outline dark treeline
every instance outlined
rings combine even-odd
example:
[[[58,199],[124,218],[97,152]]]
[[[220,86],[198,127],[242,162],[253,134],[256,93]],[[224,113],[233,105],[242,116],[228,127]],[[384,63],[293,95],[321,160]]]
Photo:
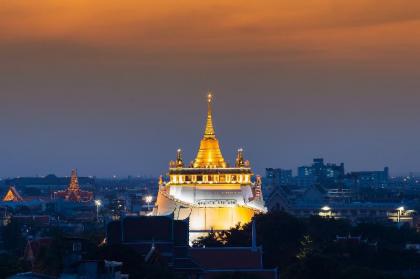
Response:
[[[420,278],[420,255],[405,249],[405,243],[420,243],[420,234],[407,225],[399,227],[392,225],[369,223],[363,223],[353,226],[346,221],[342,220],[327,219],[316,216],[306,219],[298,219],[283,212],[273,212],[268,214],[256,216],[257,245],[262,246],[264,263],[267,268],[278,268],[283,279],[325,278]],[[225,232],[211,232],[208,237],[201,238],[194,242],[194,246],[247,246],[251,245],[252,224],[248,224],[241,227],[237,227]]]
[[[420,234],[413,229],[406,225],[401,226],[367,223],[363,223],[353,226],[346,221],[322,218],[316,216],[306,219],[299,219],[282,212],[273,212],[263,215],[259,215],[255,217],[257,236],[257,244],[262,246],[264,264],[266,268],[278,268],[282,279],[329,278],[385,279],[398,278],[420,278],[420,254],[405,249],[406,243],[420,243]],[[0,279],[16,273],[31,270],[37,272],[56,276],[63,271],[63,261],[66,251],[64,243],[65,235],[58,230],[53,229],[40,235],[53,238],[51,245],[40,253],[32,267],[21,258],[26,242],[21,233],[22,229],[17,223],[13,222],[3,228],[4,251],[0,255]],[[130,274],[130,278],[177,278],[164,263],[157,261],[152,264],[146,264],[142,256],[127,247],[121,245],[113,246],[99,245],[104,237],[104,229],[92,228],[80,236],[86,240],[84,259],[93,260],[112,260],[124,262],[123,272]],[[252,225],[248,224],[222,232],[212,232],[206,237],[193,242],[195,246],[251,246]],[[244,278],[240,273],[235,278]],[[337,241],[337,236],[343,237]]]

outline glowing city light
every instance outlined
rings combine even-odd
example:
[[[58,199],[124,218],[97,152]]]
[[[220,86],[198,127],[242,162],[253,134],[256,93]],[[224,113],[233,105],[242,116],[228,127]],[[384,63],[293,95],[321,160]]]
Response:
[[[153,201],[153,197],[150,195],[148,196],[146,196],[145,199],[146,203],[151,203]]]
[[[329,211],[332,209],[328,206],[325,206],[321,208],[321,210],[325,211]]]

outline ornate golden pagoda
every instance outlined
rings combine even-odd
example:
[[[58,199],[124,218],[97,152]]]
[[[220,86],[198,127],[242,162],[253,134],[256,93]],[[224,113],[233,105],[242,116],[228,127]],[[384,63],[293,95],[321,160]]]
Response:
[[[266,212],[261,192],[261,180],[258,176],[255,181],[252,181],[253,174],[249,162],[244,159],[243,150],[239,148],[234,167],[229,167],[222,154],[215,132],[212,116],[212,107],[213,97],[210,91],[207,97],[207,117],[205,129],[196,158],[187,168],[183,161],[181,148],[177,150],[176,160],[170,162],[169,181],[164,181],[162,176],[159,181],[159,189],[157,201],[154,210],[155,215],[172,215],[177,219],[189,219],[191,232],[207,232],[211,230],[226,230],[240,223],[243,224],[249,222],[256,213],[262,213]]]
[[[77,171],[76,169],[72,169],[71,176],[69,185],[67,189],[66,190],[58,191],[54,192],[54,198],[57,199],[63,199],[68,201],[77,202],[88,202],[93,201],[93,196],[94,198],[93,192],[86,191],[82,191],[79,184],[78,180]]]

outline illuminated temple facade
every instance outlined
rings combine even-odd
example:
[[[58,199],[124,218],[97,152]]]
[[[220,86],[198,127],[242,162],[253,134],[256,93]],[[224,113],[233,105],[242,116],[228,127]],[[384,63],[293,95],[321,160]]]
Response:
[[[162,176],[159,182],[159,191],[154,211],[155,215],[173,215],[175,219],[180,220],[189,218],[191,232],[207,232],[211,230],[226,230],[237,225],[248,223],[256,213],[266,213],[261,188],[261,179],[258,175],[253,182],[253,173],[250,167],[250,163],[244,159],[243,150],[239,148],[234,167],[230,167],[224,158],[220,149],[218,140],[216,137],[212,119],[212,96],[209,92],[208,99],[208,110],[205,131],[196,158],[189,165],[185,165],[182,156],[181,149],[178,150],[176,160],[170,162],[169,175],[169,181],[163,181]]]

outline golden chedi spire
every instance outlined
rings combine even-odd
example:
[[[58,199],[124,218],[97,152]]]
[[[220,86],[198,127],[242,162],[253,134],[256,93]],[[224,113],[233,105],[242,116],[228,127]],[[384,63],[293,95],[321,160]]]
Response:
[[[71,178],[70,183],[68,189],[71,191],[76,191],[80,190],[79,182],[78,181],[77,170],[75,169],[73,169],[71,174]]]
[[[227,165],[220,150],[219,143],[216,137],[212,119],[212,106],[213,96],[210,90],[207,97],[208,108],[206,125],[205,129],[204,136],[200,143],[200,147],[196,158],[193,163],[193,168],[225,168]]]

